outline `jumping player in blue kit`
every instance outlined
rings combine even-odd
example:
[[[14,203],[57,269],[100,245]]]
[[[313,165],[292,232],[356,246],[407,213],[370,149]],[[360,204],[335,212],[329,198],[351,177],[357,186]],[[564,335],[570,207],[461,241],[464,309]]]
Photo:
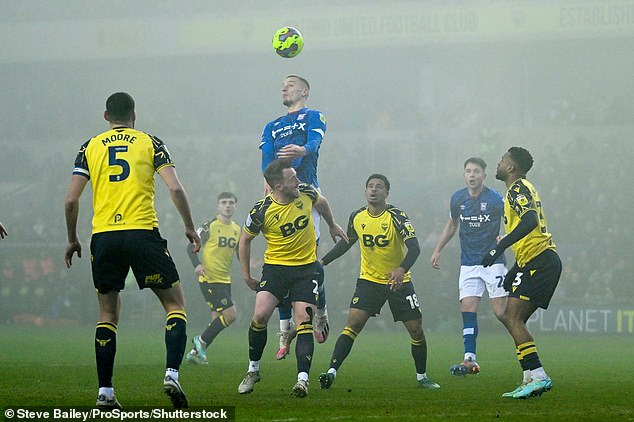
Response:
[[[263,130],[260,146],[262,153],[262,172],[272,162],[277,159],[287,159],[292,161],[292,165],[295,170],[300,181],[311,185],[320,193],[317,175],[317,168],[320,146],[326,131],[326,119],[320,111],[312,109],[306,107],[310,86],[307,80],[297,75],[290,75],[284,79],[282,86],[282,96],[283,104],[288,108],[288,113],[268,123]],[[287,301],[282,301],[278,307],[280,315],[280,343],[276,358],[283,359],[289,352],[291,342],[295,335],[291,320],[291,308]],[[315,339],[320,343],[325,342],[328,336],[329,329],[323,282],[324,277],[323,268],[320,268],[320,277],[319,298],[316,315],[313,322]],[[313,218],[317,242],[319,243],[320,233],[319,229],[320,217],[316,209],[313,209]],[[264,193],[268,194],[271,189],[264,181]]]
[[[282,90],[283,102],[288,108],[288,113],[268,123],[264,128],[260,148],[262,152],[262,172],[273,161],[278,158],[291,159],[299,180],[316,188],[319,188],[317,176],[317,166],[320,146],[326,131],[326,121],[324,116],[320,111],[304,107],[310,90],[308,82],[297,76],[290,76],[285,79]]]

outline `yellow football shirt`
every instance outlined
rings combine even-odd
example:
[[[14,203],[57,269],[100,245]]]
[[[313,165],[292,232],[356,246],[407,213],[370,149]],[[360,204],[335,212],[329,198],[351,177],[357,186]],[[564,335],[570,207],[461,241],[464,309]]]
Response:
[[[256,236],[262,232],[267,242],[267,246],[264,256],[264,263],[292,266],[305,265],[316,261],[316,236],[311,212],[313,205],[319,201],[319,193],[309,184],[300,184],[300,197],[288,204],[280,204],[275,201],[270,194],[263,199],[257,202],[250,212],[243,229],[250,234]]]
[[[518,225],[523,215],[530,210],[536,211],[538,218],[539,225],[527,235],[512,245],[516,260],[520,267],[524,266],[533,259],[545,250],[550,249],[555,250],[556,246],[553,242],[551,233],[548,231],[546,218],[542,208],[542,204],[539,196],[533,185],[525,179],[521,178],[517,180],[508,188],[504,204],[504,221],[505,231],[508,235]]]
[[[92,138],[83,145],[77,155],[73,174],[85,176],[91,180],[93,192],[93,204],[94,214],[92,222],[94,233],[123,230],[144,229],[150,230],[159,226],[154,204],[154,173],[166,166],[174,166],[169,153],[161,139],[131,128],[114,128]]]
[[[390,277],[389,272],[400,266],[405,256],[405,240],[417,237],[406,213],[388,203],[386,210],[376,216],[370,214],[366,206],[352,213],[349,219],[347,233],[350,243],[359,240],[361,255],[360,273],[359,278],[386,285]],[[405,275],[403,282],[411,281],[411,274],[409,270]]]
[[[227,225],[215,217],[213,220],[204,223],[198,230],[202,243],[201,254],[205,275],[199,277],[199,282],[231,283],[230,273],[234,255],[239,242],[240,232],[240,226],[232,221]]]

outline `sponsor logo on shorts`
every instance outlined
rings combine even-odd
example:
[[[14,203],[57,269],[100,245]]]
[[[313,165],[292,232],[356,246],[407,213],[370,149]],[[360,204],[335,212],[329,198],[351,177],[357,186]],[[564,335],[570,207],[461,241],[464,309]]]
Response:
[[[153,274],[145,277],[145,285],[159,285],[163,283],[163,278],[161,274]]]

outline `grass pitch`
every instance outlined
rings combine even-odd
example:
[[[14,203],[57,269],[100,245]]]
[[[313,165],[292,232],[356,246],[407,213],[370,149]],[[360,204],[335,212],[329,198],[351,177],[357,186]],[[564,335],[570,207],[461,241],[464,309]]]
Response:
[[[428,333],[428,375],[441,385],[441,390],[430,391],[417,388],[407,335],[403,326],[395,325],[394,332],[364,331],[357,339],[350,355],[340,370],[330,390],[319,390],[318,374],[326,370],[338,333],[333,331],[326,344],[316,345],[308,397],[300,400],[289,395],[296,378],[295,358],[291,355],[281,362],[274,359],[277,341],[274,328],[269,327],[269,340],[261,366],[261,380],[250,395],[238,395],[237,389],[248,364],[246,328],[230,326],[208,350],[209,366],[182,365],[181,382],[188,396],[191,407],[235,406],[237,421],[342,421],[489,420],[634,420],[634,382],[630,362],[634,347],[631,336],[569,336],[537,333],[536,340],[543,363],[554,383],[553,389],[541,397],[527,400],[502,399],[501,394],[514,388],[522,378],[511,338],[500,330],[497,334],[480,334],[478,344],[478,359],[483,371],[477,376],[456,377],[449,374],[448,368],[462,358],[462,338],[458,335]],[[97,391],[92,327],[68,328],[3,326],[0,332],[2,375],[0,379],[0,407],[37,406],[68,407],[93,406]],[[114,382],[118,398],[124,407],[169,407],[169,400],[162,394],[162,378],[164,370],[164,348],[161,326],[131,328],[122,323],[119,330]],[[190,336],[199,330],[190,327]]]

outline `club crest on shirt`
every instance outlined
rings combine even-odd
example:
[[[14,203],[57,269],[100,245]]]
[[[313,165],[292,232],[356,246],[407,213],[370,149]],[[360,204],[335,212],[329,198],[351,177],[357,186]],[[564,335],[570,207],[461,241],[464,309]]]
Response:
[[[487,202],[481,202],[480,205],[480,210],[482,211],[486,211],[487,207]]]

